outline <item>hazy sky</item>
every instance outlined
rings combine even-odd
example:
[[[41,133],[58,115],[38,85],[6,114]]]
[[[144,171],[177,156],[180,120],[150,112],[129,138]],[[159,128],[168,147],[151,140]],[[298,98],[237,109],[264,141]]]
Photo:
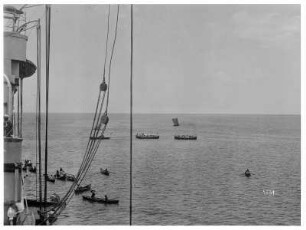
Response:
[[[285,114],[300,113],[300,5],[134,5],[134,112],[155,113],[268,113]],[[104,61],[108,5],[52,5],[51,44],[50,85],[50,112],[94,112]],[[120,11],[118,34],[112,69],[110,99],[110,112],[129,112],[130,44],[130,7],[122,4]],[[24,84],[24,111],[35,112],[36,76],[26,80]],[[35,30],[29,34],[28,51],[28,58],[36,64],[36,39]],[[28,9],[27,17],[34,19],[41,16],[44,24],[44,6]],[[114,23],[116,6],[112,5],[112,21]]]

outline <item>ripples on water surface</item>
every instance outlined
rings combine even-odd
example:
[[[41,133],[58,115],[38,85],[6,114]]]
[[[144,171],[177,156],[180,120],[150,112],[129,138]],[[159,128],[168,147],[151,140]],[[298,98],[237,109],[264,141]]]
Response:
[[[300,148],[300,116],[248,115],[178,115],[181,125],[173,128],[171,120],[172,115],[134,115],[134,132],[151,132],[160,134],[160,140],[143,140],[133,139],[133,225],[300,225],[301,179]],[[105,205],[83,201],[80,195],[75,195],[56,223],[58,225],[129,225],[129,116],[120,114],[110,114],[110,122],[105,134],[112,138],[102,142],[84,184],[91,183],[98,197],[107,194],[109,198],[116,198],[120,200],[119,205]],[[68,173],[77,173],[87,142],[93,115],[89,114],[51,114],[49,124],[49,172],[54,173],[60,166]],[[35,160],[35,118],[33,114],[26,114],[24,121],[24,158]],[[55,192],[63,196],[72,182],[55,181],[55,184],[48,183],[49,193]],[[26,192],[27,196],[35,195],[35,174],[28,174]],[[197,134],[198,141],[177,141],[172,137],[176,134]],[[100,167],[109,169],[111,175],[107,177],[99,173]],[[249,178],[241,175],[248,167],[255,175]],[[268,190],[274,190],[274,195],[264,194]]]

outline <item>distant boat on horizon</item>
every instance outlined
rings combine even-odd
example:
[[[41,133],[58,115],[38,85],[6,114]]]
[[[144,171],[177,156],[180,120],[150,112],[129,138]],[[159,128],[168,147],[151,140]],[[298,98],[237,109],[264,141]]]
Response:
[[[153,134],[138,133],[136,135],[137,140],[138,139],[159,139],[159,135]]]
[[[176,135],[175,134],[174,139],[179,140],[197,140],[197,136],[195,135]]]
[[[173,126],[179,126],[178,118],[174,118],[172,119],[173,123]]]

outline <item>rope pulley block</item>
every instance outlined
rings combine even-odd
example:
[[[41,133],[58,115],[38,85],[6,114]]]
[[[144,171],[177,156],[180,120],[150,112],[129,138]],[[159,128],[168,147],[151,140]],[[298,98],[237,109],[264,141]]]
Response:
[[[105,112],[101,118],[101,120],[102,124],[106,125],[109,121],[109,118]]]
[[[100,85],[100,90],[102,91],[106,91],[107,89],[107,84],[103,81]]]

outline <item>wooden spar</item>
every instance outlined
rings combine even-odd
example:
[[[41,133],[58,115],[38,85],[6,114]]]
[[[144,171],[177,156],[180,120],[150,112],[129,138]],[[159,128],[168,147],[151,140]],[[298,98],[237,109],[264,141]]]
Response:
[[[40,97],[41,77],[41,34],[40,19],[38,19],[37,26],[37,95],[38,105],[37,130],[38,148],[38,152],[39,172],[39,198],[40,206],[39,204],[40,212],[41,214],[42,212],[42,205],[41,207],[42,201],[42,181],[41,174],[42,176],[41,161],[41,104]]]
[[[133,4],[131,4],[131,49],[130,68],[130,225],[132,225],[132,187],[133,189],[132,182],[132,149],[133,123]]]
[[[45,140],[45,175],[44,198],[44,208],[46,211],[47,193],[47,180],[46,180],[48,173],[47,174],[48,166],[48,121],[49,101],[49,70],[50,50],[50,28],[51,10],[50,5],[46,5],[46,121]]]

